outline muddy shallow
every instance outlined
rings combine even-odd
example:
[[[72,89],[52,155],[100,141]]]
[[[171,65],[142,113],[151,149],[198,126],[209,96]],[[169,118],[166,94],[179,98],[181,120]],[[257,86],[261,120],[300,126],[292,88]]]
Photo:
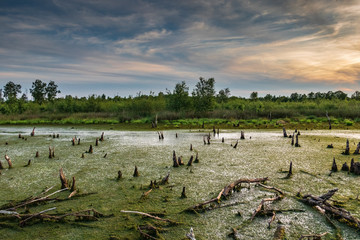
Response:
[[[67,178],[75,176],[77,185],[82,193],[96,192],[96,194],[64,202],[54,202],[30,208],[33,213],[52,207],[58,207],[54,212],[61,213],[91,208],[107,214],[115,214],[110,218],[105,218],[95,222],[68,222],[60,223],[46,222],[20,228],[16,224],[0,229],[1,239],[109,239],[110,235],[123,239],[140,239],[135,227],[148,221],[139,216],[120,213],[120,210],[134,210],[146,212],[165,212],[168,218],[182,223],[176,226],[165,226],[166,231],[160,234],[166,239],[183,239],[192,226],[197,239],[227,239],[231,229],[237,226],[241,239],[271,239],[278,223],[282,223],[286,229],[288,239],[298,239],[301,234],[335,232],[320,213],[297,201],[294,197],[299,190],[305,194],[321,195],[334,188],[340,188],[333,198],[344,202],[344,207],[359,218],[360,212],[356,198],[359,193],[360,177],[343,172],[337,172],[328,177],[334,156],[340,169],[345,160],[350,166],[351,157],[359,162],[359,155],[341,156],[347,137],[350,141],[350,152],[354,151],[357,143],[360,139],[360,131],[338,130],[302,130],[299,139],[301,148],[291,146],[291,139],[282,137],[282,130],[245,130],[245,140],[240,140],[240,130],[221,130],[219,135],[212,136],[211,145],[204,145],[203,136],[212,130],[174,130],[164,131],[165,140],[159,140],[157,131],[116,131],[105,125],[103,129],[84,127],[36,127],[35,137],[30,137],[31,127],[0,127],[1,162],[6,166],[5,153],[11,157],[14,168],[9,170],[3,169],[0,178],[0,205],[5,204],[12,200],[20,200],[39,193],[47,187],[55,185],[55,190],[60,188],[58,170],[62,167]],[[224,186],[240,178],[270,177],[267,184],[284,190],[287,194],[284,199],[268,206],[281,209],[300,209],[305,211],[278,214],[271,230],[267,228],[270,217],[259,217],[249,224],[245,223],[263,198],[275,196],[272,192],[253,185],[248,189],[246,184],[240,192],[236,192],[222,203],[235,205],[197,214],[184,213],[183,210],[195,204],[216,197]],[[199,154],[200,163],[176,168],[172,167],[172,151],[182,156],[186,165],[191,155]],[[165,176],[170,171],[169,184],[153,190],[146,199],[141,199],[142,193],[148,190],[150,180],[158,180]],[[353,229],[337,222],[335,223],[342,229],[343,239],[360,239],[359,234]],[[291,160],[293,164],[293,178],[283,179],[287,174],[280,172],[287,169]],[[55,159],[48,159],[48,146],[55,147]],[[94,148],[94,153],[81,158],[82,153],[89,149],[91,143]],[[95,139],[100,137],[103,131],[106,139],[96,147]],[[81,144],[72,146],[71,139],[75,136],[81,139]],[[116,182],[117,170],[122,170],[124,179]],[[136,165],[141,175],[137,178],[131,176]],[[181,200],[180,195],[185,185],[188,197]],[[230,146],[239,140],[239,144],[236,149]],[[30,158],[32,161],[30,167],[24,167]],[[27,140],[17,138],[20,132]],[[35,159],[35,151],[39,151],[40,157]],[[330,143],[334,145],[333,149],[325,148]],[[60,138],[53,138],[52,133],[59,134]],[[70,193],[62,193],[65,198]],[[194,150],[190,152],[190,143]]]

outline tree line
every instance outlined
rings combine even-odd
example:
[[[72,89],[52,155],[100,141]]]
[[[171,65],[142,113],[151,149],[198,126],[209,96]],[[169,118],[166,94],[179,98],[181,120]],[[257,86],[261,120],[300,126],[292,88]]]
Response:
[[[140,92],[134,97],[130,96],[126,97],[117,96],[113,97],[102,95],[90,95],[86,97],[79,97],[68,95],[64,97],[56,97],[59,92],[57,84],[53,81],[46,83],[38,79],[33,82],[30,91],[32,99],[28,99],[26,94],[21,92],[21,85],[9,81],[0,92],[0,113],[7,115],[25,114],[35,117],[40,114],[54,115],[59,114],[88,113],[108,113],[112,116],[116,115],[120,121],[151,117],[157,114],[160,119],[172,119],[201,117],[235,119],[245,119],[267,117],[277,118],[307,116],[324,116],[326,112],[336,117],[350,118],[354,119],[360,116],[360,92],[357,91],[349,97],[346,93],[341,91],[313,92],[306,94],[293,93],[289,96],[277,96],[268,94],[263,97],[259,97],[257,92],[252,92],[248,98],[232,96],[228,87],[215,92],[215,79],[200,77],[191,93],[185,81],[177,83],[173,90],[167,90],[156,95],[152,92],[147,95]]]

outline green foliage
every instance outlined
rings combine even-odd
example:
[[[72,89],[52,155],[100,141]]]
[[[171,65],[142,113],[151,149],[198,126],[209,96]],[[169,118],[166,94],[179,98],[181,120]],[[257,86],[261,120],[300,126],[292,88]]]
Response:
[[[38,79],[33,82],[32,85],[32,89],[31,87],[30,92],[32,96],[35,99],[33,100],[39,104],[42,104],[45,98],[46,90],[45,91],[46,85],[46,83],[42,82],[42,81]]]
[[[201,77],[200,77],[199,81],[196,85],[196,87],[193,91],[192,93],[193,97],[193,101],[195,109],[198,112],[203,112],[213,110],[214,104],[214,99],[215,91],[214,87],[215,83],[215,79],[213,78],[205,79]]]

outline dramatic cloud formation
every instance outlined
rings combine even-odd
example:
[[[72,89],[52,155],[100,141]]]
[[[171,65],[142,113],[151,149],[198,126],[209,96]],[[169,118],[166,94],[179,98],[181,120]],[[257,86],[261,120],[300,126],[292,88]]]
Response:
[[[297,0],[228,1],[224,0],[175,1],[159,0],[155,1],[137,0],[128,1],[108,0],[101,1],[83,0],[64,1],[60,0],[14,1],[2,0],[0,4],[0,88],[10,81],[22,84],[24,88],[29,88],[36,78],[47,82],[54,79],[63,93],[81,96],[92,94],[123,95],[134,95],[138,92],[163,91],[174,88],[175,84],[183,80],[192,88],[200,77],[215,77],[217,90],[229,86],[232,95],[248,97],[251,91],[281,95],[297,92],[340,90],[351,92],[359,90],[360,70],[360,0],[351,1],[321,0],[317,1]]]

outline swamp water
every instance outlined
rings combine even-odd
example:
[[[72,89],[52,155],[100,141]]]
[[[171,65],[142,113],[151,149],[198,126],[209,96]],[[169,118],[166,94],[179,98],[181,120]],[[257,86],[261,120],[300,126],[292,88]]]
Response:
[[[240,140],[240,130],[220,130],[220,134],[215,136],[211,135],[211,145],[204,145],[203,138],[211,130],[178,130],[164,131],[164,140],[159,140],[158,135],[155,131],[130,131],[112,130],[110,126],[92,128],[84,127],[36,127],[35,137],[30,137],[31,127],[0,127],[1,161],[6,168],[7,164],[3,157],[5,153],[12,159],[13,169],[3,169],[0,178],[0,206],[12,200],[19,201],[38,194],[48,187],[55,186],[53,191],[60,189],[59,171],[61,167],[69,180],[74,176],[80,193],[95,193],[90,195],[59,202],[55,201],[29,208],[32,214],[49,208],[56,207],[51,213],[61,214],[89,209],[95,209],[104,214],[114,216],[93,221],[34,222],[20,229],[15,221],[0,223],[0,239],[108,239],[112,236],[122,239],[139,239],[140,235],[136,226],[147,223],[155,224],[159,221],[144,218],[139,215],[120,213],[121,209],[151,213],[165,213],[164,217],[181,223],[177,225],[162,224],[164,230],[161,234],[164,239],[186,239],[185,235],[193,228],[197,240],[206,239],[232,239],[227,236],[233,228],[238,228],[239,239],[272,239],[277,225],[281,223],[286,228],[287,239],[298,239],[303,234],[316,234],[330,232],[325,239],[331,239],[335,232],[333,228],[320,213],[298,201],[294,197],[299,190],[304,194],[321,195],[334,188],[340,189],[331,199],[344,202],[344,207],[356,217],[360,217],[359,202],[356,198],[360,191],[360,177],[340,171],[329,176],[333,157],[336,158],[339,170],[344,162],[350,163],[351,157],[359,162],[359,156],[354,155],[346,156],[340,155],[345,147],[346,138],[350,140],[351,154],[360,140],[360,131],[323,130],[301,131],[299,138],[300,148],[291,147],[291,139],[282,137],[282,130],[245,130],[245,140]],[[289,212],[277,214],[271,228],[267,228],[270,217],[257,217],[250,223],[246,223],[263,198],[274,197],[274,193],[258,186],[245,184],[241,190],[232,194],[227,200],[223,200],[221,204],[230,206],[216,209],[198,214],[183,212],[187,208],[217,196],[223,187],[240,178],[259,178],[268,177],[267,185],[276,187],[286,192],[285,199],[269,204],[268,208],[285,209],[300,209],[304,212]],[[190,157],[198,152],[200,163],[193,163],[192,167],[182,166],[173,169],[172,150],[187,163]],[[334,221],[337,226],[341,228],[343,239],[360,239],[360,233],[344,224]],[[151,179],[159,181],[170,172],[169,183],[153,190],[146,198],[141,198],[142,194],[148,190]],[[293,176],[289,179],[283,179],[286,175],[290,161],[293,161]],[[55,147],[55,158],[48,159],[48,146]],[[82,153],[89,149],[91,143],[94,148],[94,153],[81,158]],[[75,136],[81,139],[81,144],[72,146],[71,139]],[[100,137],[103,131],[106,138],[95,147],[95,139]],[[136,165],[140,175],[137,179],[132,175]],[[118,169],[122,171],[123,179],[116,181]],[[186,187],[187,198],[180,198],[183,187]],[[56,195],[64,199],[70,194],[66,191]],[[334,149],[326,149],[327,144],[334,144]],[[238,139],[239,143],[235,150],[232,146]],[[17,138],[20,132],[27,140]],[[52,133],[59,134],[59,138],[53,138]],[[31,166],[24,167],[30,158]],[[35,158],[35,152],[39,151],[39,157]],[[192,143],[194,151],[189,151]]]

